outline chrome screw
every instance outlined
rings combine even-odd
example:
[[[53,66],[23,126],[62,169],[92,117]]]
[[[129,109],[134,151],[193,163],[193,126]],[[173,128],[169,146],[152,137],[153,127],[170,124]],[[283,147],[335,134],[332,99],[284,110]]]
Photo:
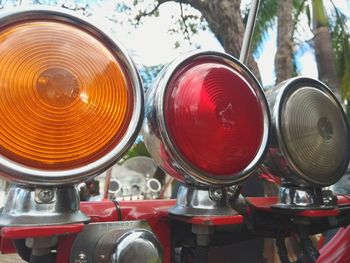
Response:
[[[52,190],[48,189],[42,189],[41,191],[40,189],[38,196],[41,202],[42,201],[44,203],[48,203],[52,201],[54,198],[54,192]]]

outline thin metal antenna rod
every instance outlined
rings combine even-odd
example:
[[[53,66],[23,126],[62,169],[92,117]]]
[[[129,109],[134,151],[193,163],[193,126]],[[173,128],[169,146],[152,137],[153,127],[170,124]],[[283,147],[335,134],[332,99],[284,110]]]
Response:
[[[242,44],[242,46],[239,60],[244,64],[246,64],[248,59],[249,51],[251,44],[252,38],[254,31],[255,25],[257,18],[258,11],[260,3],[260,0],[252,0],[251,7],[250,9],[247,23]]]

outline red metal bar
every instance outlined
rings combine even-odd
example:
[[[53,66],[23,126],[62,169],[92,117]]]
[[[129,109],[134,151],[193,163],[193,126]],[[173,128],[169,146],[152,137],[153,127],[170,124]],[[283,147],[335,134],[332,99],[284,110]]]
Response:
[[[350,262],[350,226],[346,227],[348,228],[341,228],[337,233],[326,245],[321,248],[320,252],[320,256],[317,261],[317,263],[345,263]]]
[[[272,207],[273,205],[277,203],[277,197],[250,197],[246,199],[254,208],[254,209],[262,211],[266,211],[277,214],[283,214],[299,216],[310,217],[322,217],[335,216],[339,215],[339,210],[338,208],[330,209],[310,209],[302,210],[280,209],[276,209]]]
[[[31,237],[44,237],[56,235],[66,235],[80,232],[84,229],[84,224],[74,224],[70,225],[48,226],[39,226],[17,227],[5,227],[1,228],[1,237],[4,239],[21,239]]]

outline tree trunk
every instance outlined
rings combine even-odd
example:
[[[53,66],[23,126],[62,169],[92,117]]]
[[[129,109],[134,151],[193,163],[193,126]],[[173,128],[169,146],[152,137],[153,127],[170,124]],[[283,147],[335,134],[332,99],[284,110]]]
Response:
[[[200,11],[208,23],[211,30],[222,45],[226,52],[237,58],[239,58],[245,28],[244,27],[243,21],[240,8],[241,0],[176,0],[176,2],[181,2],[189,4],[193,7]],[[260,75],[258,67],[251,54],[250,55],[248,61],[248,66],[257,79],[261,81]]]
[[[293,55],[292,32],[292,20],[293,0],[287,0],[283,1],[278,1],[278,21],[277,44],[277,51],[275,57],[276,84],[277,84],[287,79],[292,77],[293,73],[292,57]]]
[[[333,53],[331,38],[328,26],[328,20],[327,15],[324,8],[323,0],[312,0],[313,14],[314,37],[314,41],[315,55],[318,69],[319,79],[331,88],[333,92],[335,92],[339,99],[341,97],[340,84],[336,69],[336,65],[334,51]]]

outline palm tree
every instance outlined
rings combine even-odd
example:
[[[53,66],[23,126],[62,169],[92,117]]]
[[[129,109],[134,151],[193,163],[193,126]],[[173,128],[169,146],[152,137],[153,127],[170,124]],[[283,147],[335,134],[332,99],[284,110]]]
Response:
[[[292,14],[293,8],[293,0],[286,0],[284,1],[278,1],[278,8],[277,12],[278,20],[277,45],[277,51],[275,57],[275,61],[276,83],[278,83],[292,77],[293,73],[293,44],[292,40],[293,28]]]
[[[342,95],[345,100],[350,100],[350,37],[349,28],[346,26],[349,18],[342,14],[333,4],[334,10],[333,15],[333,19],[330,21],[332,25],[331,27],[332,29],[331,35],[332,41],[332,46],[335,54],[336,60],[337,71],[339,76]]]
[[[315,56],[317,64],[319,79],[326,84],[340,97],[341,94],[339,76],[337,72],[336,65],[336,59],[332,45],[331,34],[330,35],[329,24],[327,14],[325,10],[323,0],[312,0],[313,18],[313,30],[314,36],[313,40],[315,52]]]
[[[288,78],[294,74],[293,61],[293,50],[295,43],[294,34],[295,30],[298,25],[301,15],[306,15],[313,24],[312,29],[314,36],[310,42],[315,51],[315,58],[318,69],[319,79],[324,82],[337,94],[339,99],[342,94],[345,99],[350,99],[350,37],[349,30],[346,25],[347,19],[332,2],[333,6],[331,16],[328,17],[323,0],[312,0],[310,7],[307,0],[284,1],[268,0],[263,0],[261,5],[260,16],[257,22],[256,35],[254,39],[256,42],[253,46],[256,50],[262,42],[264,34],[273,26],[277,15],[278,30],[277,51],[275,59],[276,83]],[[294,13],[294,19],[292,29],[290,26],[290,14]],[[274,7],[278,1],[278,8]],[[313,14],[311,19],[310,9]],[[291,1],[293,4],[292,8],[290,5]]]

